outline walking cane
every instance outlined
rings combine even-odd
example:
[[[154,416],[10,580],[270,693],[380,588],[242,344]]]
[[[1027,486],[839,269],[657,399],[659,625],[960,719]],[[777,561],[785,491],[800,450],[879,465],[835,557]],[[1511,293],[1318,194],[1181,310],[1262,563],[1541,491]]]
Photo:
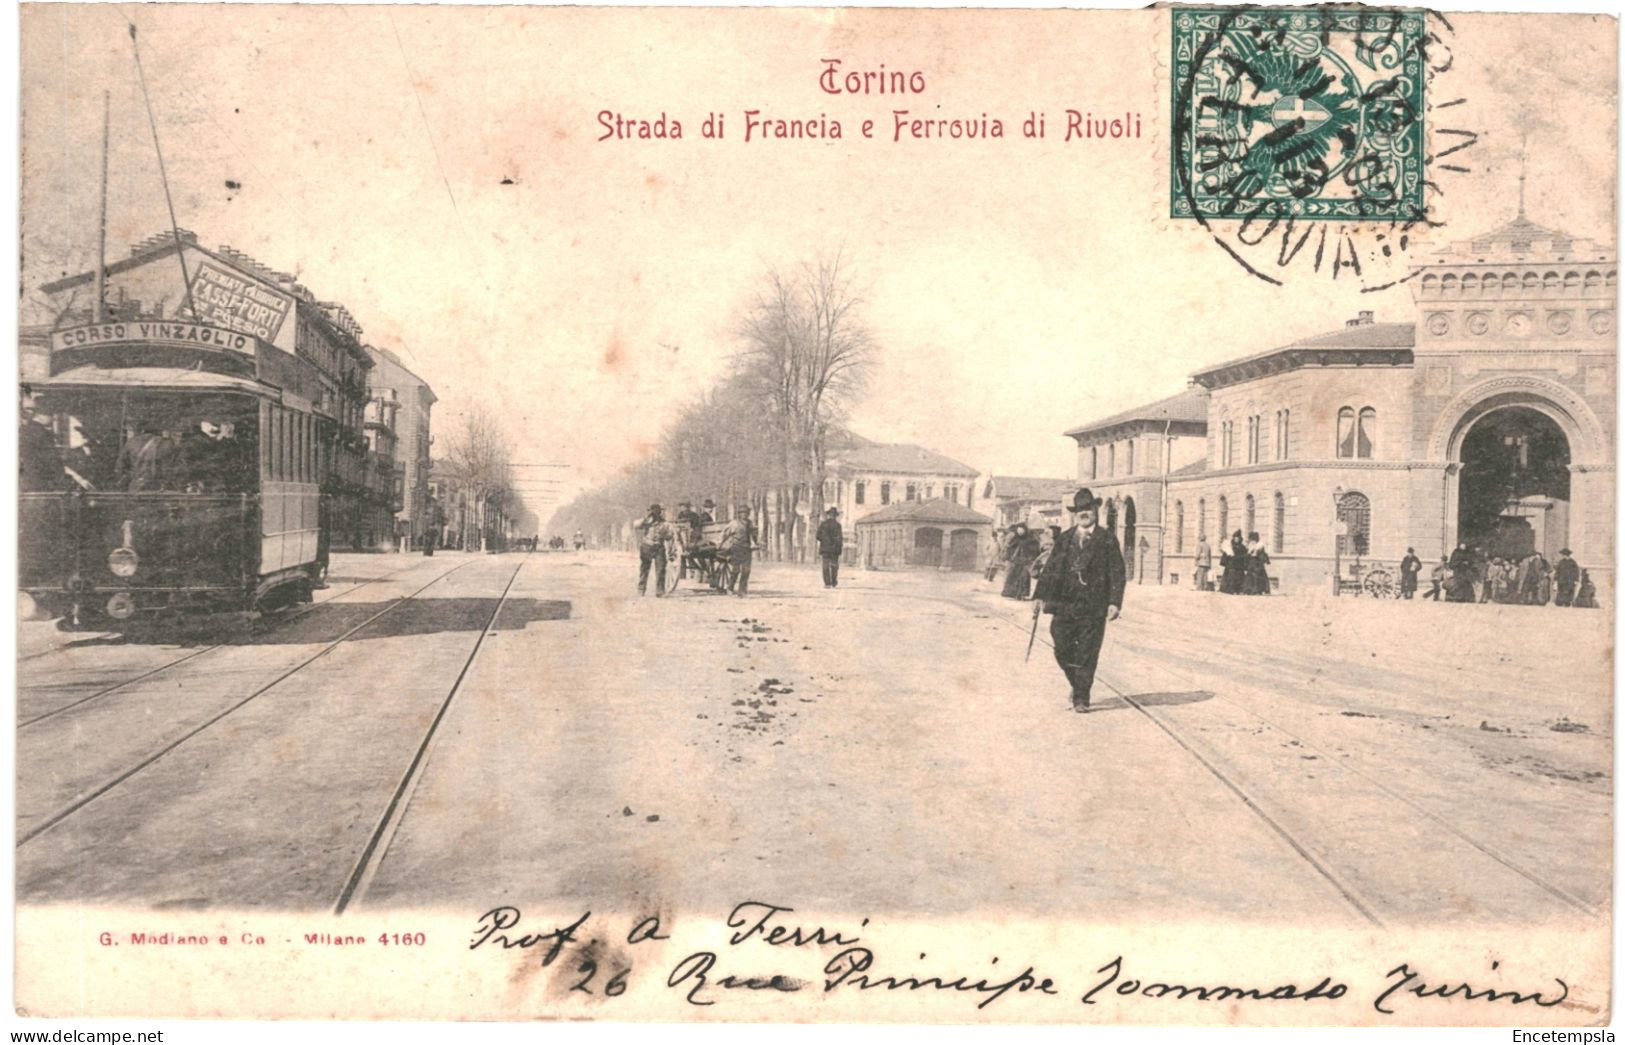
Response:
[[[1029,662],[1034,643],[1036,639],[1036,633],[1043,603],[1035,598],[1034,605],[1032,628],[1028,645],[1024,659],[1024,663]]]

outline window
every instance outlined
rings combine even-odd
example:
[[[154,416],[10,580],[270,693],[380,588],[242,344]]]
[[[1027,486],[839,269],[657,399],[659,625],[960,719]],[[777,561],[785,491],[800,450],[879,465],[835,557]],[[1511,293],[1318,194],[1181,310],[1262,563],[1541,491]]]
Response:
[[[1107,460],[1108,475],[1112,477],[1116,477],[1116,445],[1113,443],[1108,445],[1107,450]]]
[[[1090,452],[1089,477],[1091,480],[1099,478],[1098,463],[1098,447],[1090,447],[1089,454]]]
[[[1359,556],[1368,554],[1371,522],[1371,508],[1369,499],[1361,493],[1352,491],[1342,495],[1337,504],[1337,519],[1343,526],[1344,531],[1338,535],[1338,546],[1342,554]]]
[[[923,499],[929,500],[934,498],[934,484],[925,484],[923,495]]]
[[[880,484],[880,503],[887,506],[891,500],[891,483],[884,481]]]
[[[1198,514],[1197,529],[1199,538],[1206,536],[1207,528],[1206,501],[1204,496],[1198,500]]]
[[[1126,445],[1126,465],[1125,474],[1131,476],[1135,474],[1135,440],[1129,439]]]
[[[1274,495],[1273,505],[1272,536],[1272,543],[1274,552],[1281,555],[1284,551],[1285,511],[1285,501],[1282,493],[1278,491]]]
[[[1344,407],[1338,412],[1337,453],[1338,458],[1351,458],[1368,459],[1373,456],[1376,411],[1370,407],[1363,408],[1357,414],[1352,407]]]
[[[905,501],[914,501],[917,497],[917,486],[913,483],[907,483],[905,489]]]
[[[860,506],[865,504],[866,486],[866,481],[859,480],[854,483],[854,503]]]
[[[1257,464],[1258,428],[1258,417],[1254,415],[1247,418],[1248,425],[1246,449],[1246,460],[1248,464]]]
[[[1277,429],[1277,439],[1276,454],[1278,459],[1285,460],[1289,458],[1290,452],[1290,409],[1284,409],[1278,412]]]
[[[1221,425],[1221,467],[1230,467],[1233,463],[1233,422],[1226,420]]]
[[[1182,501],[1176,501],[1174,507],[1174,554],[1183,554],[1184,546],[1184,509]]]
[[[1256,524],[1255,501],[1253,495],[1249,494],[1245,496],[1244,507],[1244,531],[1250,540],[1250,535],[1256,532]]]
[[[1221,542],[1228,537],[1228,504],[1226,496],[1221,495],[1218,500],[1218,537]]]

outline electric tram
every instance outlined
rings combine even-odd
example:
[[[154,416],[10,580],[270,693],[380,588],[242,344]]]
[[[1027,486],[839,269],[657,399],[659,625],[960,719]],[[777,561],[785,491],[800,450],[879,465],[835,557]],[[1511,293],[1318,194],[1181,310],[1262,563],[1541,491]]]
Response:
[[[20,441],[20,587],[45,611],[77,626],[119,623],[174,611],[267,611],[307,602],[325,578],[328,545],[321,489],[330,464],[333,421],[318,408],[324,395],[319,373],[311,363],[251,335],[199,323],[163,320],[132,320],[71,327],[53,332],[49,378],[28,384]]]

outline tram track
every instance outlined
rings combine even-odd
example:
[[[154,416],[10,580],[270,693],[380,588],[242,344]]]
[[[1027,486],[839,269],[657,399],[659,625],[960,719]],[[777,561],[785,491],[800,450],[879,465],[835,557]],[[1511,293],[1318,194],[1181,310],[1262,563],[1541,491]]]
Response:
[[[237,642],[220,642],[200,648],[87,695],[18,723],[16,728],[19,732],[154,677],[206,654],[242,644]],[[299,608],[288,614],[255,622],[250,634],[261,634],[301,619],[319,609],[366,587],[389,580],[409,571],[417,565],[409,566],[378,577],[368,579]],[[53,654],[67,654],[71,649],[57,648],[24,658],[19,658],[19,663]]]
[[[442,724],[486,639],[492,632],[516,580],[527,560],[522,560],[510,575],[490,615],[471,648],[450,688],[429,725],[410,762],[344,884],[333,907],[334,915],[341,915],[352,906],[361,902],[385,857],[426,768]]]
[[[1361,919],[1376,928],[1388,928],[1382,913],[1383,903],[1352,883],[1330,860],[1315,855],[1313,841],[1287,825],[1286,818],[1266,798],[1202,751],[1202,744],[1099,673],[1095,681],[1140,714],[1209,773],[1321,879],[1328,884]],[[1268,728],[1284,735],[1438,828],[1569,909],[1591,918],[1601,917],[1600,910],[1491,845],[1476,838],[1427,807],[1381,781],[1346,758],[1278,724],[1246,704],[1220,692],[1212,696]],[[1005,615],[969,599],[938,595],[895,593],[906,597],[947,604],[999,621],[1025,634],[1032,624]],[[1163,667],[1168,673],[1197,688],[1207,689],[1181,672]],[[1149,656],[1149,652],[1133,643],[1126,643],[1138,656]],[[1037,640],[1053,650],[1049,637],[1040,635]]]
[[[325,644],[318,650],[247,694],[144,757],[138,762],[88,790],[26,831],[20,832],[15,845],[19,849],[44,834],[192,740],[321,659],[379,620],[398,610],[441,581],[480,560],[470,559],[437,575],[410,593],[395,600]],[[190,660],[198,654],[193,654],[182,660]]]

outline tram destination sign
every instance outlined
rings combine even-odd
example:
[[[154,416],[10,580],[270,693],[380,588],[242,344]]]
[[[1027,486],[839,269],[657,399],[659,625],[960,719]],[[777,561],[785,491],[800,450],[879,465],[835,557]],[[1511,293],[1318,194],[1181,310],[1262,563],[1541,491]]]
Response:
[[[255,352],[255,338],[251,335],[217,326],[187,321],[141,320],[81,325],[56,331],[52,335],[53,351],[61,351],[116,344],[139,343],[169,344],[227,350],[250,354]]]

